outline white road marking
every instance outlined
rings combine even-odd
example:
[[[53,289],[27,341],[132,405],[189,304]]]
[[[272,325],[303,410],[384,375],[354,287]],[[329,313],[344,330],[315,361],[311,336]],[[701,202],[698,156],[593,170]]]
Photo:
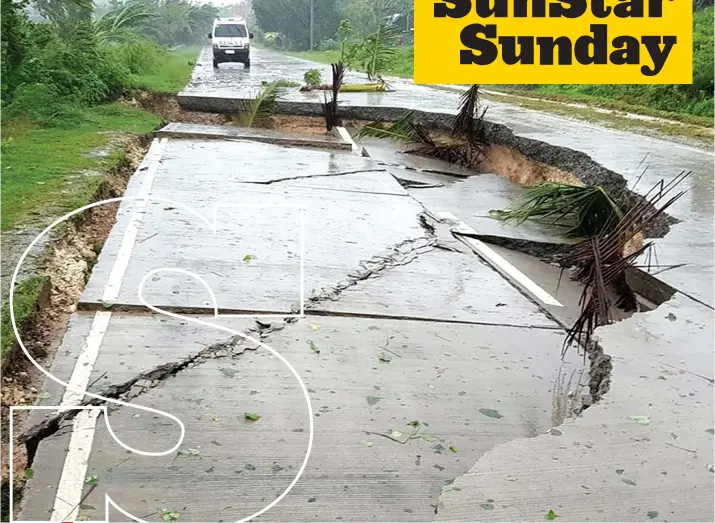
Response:
[[[462,236],[460,239],[473,249],[480,257],[504,276],[521,286],[535,297],[545,304],[552,306],[563,307],[562,304],[486,244],[478,239],[467,236]],[[460,220],[453,214],[449,212],[440,212],[436,215],[443,221],[454,222],[453,232],[463,235],[476,235],[476,231],[464,222]]]
[[[76,521],[86,478],[89,457],[95,432],[96,422],[101,410],[97,409],[90,409],[81,411],[74,419],[71,438],[55,498],[53,510],[50,521]]]
[[[67,389],[62,399],[61,406],[72,406],[81,404],[85,394],[74,391],[79,390],[86,390],[105,334],[108,328],[112,313],[108,311],[98,311],[95,315],[85,342],[85,348],[79,356],[77,360],[72,374],[68,383],[73,390]]]
[[[342,139],[346,142],[351,144],[352,152],[358,155],[362,155],[362,149],[357,145],[348,131],[342,126],[335,127],[336,128]]]
[[[55,498],[51,521],[73,521],[77,519],[98,417],[101,410],[82,410],[74,419],[70,440]],[[79,355],[68,383],[74,390],[67,389],[63,397],[61,407],[72,407],[81,403],[85,395],[76,390],[86,390],[112,315],[110,311],[98,311],[95,316],[86,338],[84,351]],[[102,301],[112,303],[117,299],[132,253],[148,200],[139,199],[134,202],[131,217],[110,273],[102,297]],[[153,142],[144,160],[138,169],[146,169],[138,195],[141,199],[149,196],[159,164],[169,138],[163,138]]]
[[[102,298],[102,302],[112,304],[118,298],[121,287],[132,253],[141,224],[143,220],[144,210],[148,201],[139,199],[134,203],[132,214],[110,273]],[[138,196],[143,197],[149,196],[158,167],[169,138],[163,138],[153,142],[142,165],[146,168],[146,173],[139,190]]]

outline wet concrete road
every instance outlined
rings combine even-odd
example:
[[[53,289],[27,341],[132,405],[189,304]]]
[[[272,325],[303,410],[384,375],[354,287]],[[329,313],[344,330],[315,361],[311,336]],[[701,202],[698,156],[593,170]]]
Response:
[[[710,306],[715,308],[715,284],[714,206],[713,152],[659,139],[609,129],[570,119],[499,102],[488,101],[488,120],[508,126],[515,134],[586,153],[603,166],[623,175],[632,190],[645,195],[657,183],[664,179],[666,183],[683,171],[693,171],[691,175],[681,187],[687,191],[671,210],[671,214],[684,222],[665,238],[656,240],[659,246],[658,268],[652,269],[664,281]],[[302,83],[302,75],[310,68],[320,68],[326,81],[331,80],[330,67],[264,50],[254,49],[255,58],[251,70],[244,70],[241,65],[223,64],[215,71],[210,63],[211,49],[207,47],[202,52],[192,79],[182,95],[195,95],[226,98],[242,98],[258,91],[263,80],[284,79]],[[459,94],[429,87],[414,85],[409,80],[390,78],[395,93],[341,93],[341,104],[346,105],[397,107],[454,114],[458,107]],[[285,90],[282,96],[285,100],[323,102],[323,93],[302,93],[295,88]],[[364,75],[349,72],[346,82],[365,81]]]
[[[339,150],[315,150],[315,144],[279,146],[245,138],[227,141],[171,137],[157,140],[130,183],[127,194],[169,198],[172,202],[124,203],[51,370],[57,377],[94,392],[121,391],[123,400],[176,415],[186,424],[186,437],[178,451],[162,457],[142,456],[122,448],[110,435],[103,415],[81,414],[44,438],[38,448],[19,520],[103,519],[105,493],[126,511],[148,522],[177,517],[182,521],[234,521],[260,510],[285,490],[300,469],[309,441],[309,417],[298,382],[281,361],[261,346],[194,323],[198,318],[253,336],[288,359],[304,381],[313,405],[314,449],[300,481],[282,501],[260,519],[267,521],[405,521],[542,520],[551,507],[563,520],[706,519],[712,512],[712,346],[712,310],[682,293],[653,312],[636,316],[601,331],[604,350],[614,356],[610,393],[576,420],[570,419],[582,396],[582,357],[574,351],[561,363],[563,331],[543,303],[508,282],[450,235],[448,225],[419,217],[449,212],[480,229],[477,193],[489,194],[480,205],[492,206],[519,191],[485,176],[434,189],[403,189],[386,166]],[[106,419],[122,443],[149,453],[167,450],[178,440],[179,428],[167,415],[124,406],[111,408]],[[197,68],[197,78],[231,90],[231,78],[250,78],[253,86],[260,84],[261,59],[276,76],[287,59],[258,52],[250,74],[232,65],[216,72]],[[186,273],[158,272],[147,280],[144,298],[179,318],[148,312],[139,298],[138,285],[148,271],[181,267],[205,279],[206,286]],[[48,383],[42,405],[77,405],[83,397]],[[515,257],[533,278],[549,272],[533,260]],[[227,314],[274,313],[276,318],[231,317]],[[304,297],[305,318],[282,320],[299,311]],[[469,194],[449,207],[460,186]],[[110,508],[112,522],[130,518]],[[209,287],[221,316],[214,318]],[[246,419],[245,412],[260,415],[258,422]],[[197,210],[204,219],[188,213],[183,205]],[[301,297],[301,258],[305,285]]]
[[[267,350],[191,322],[201,318],[256,337],[286,357],[305,382],[314,410],[315,435],[311,458],[298,485],[262,519],[277,521],[335,520],[424,521],[432,518],[442,490],[496,444],[543,433],[575,412],[584,378],[580,355],[562,363],[559,356],[565,332],[544,311],[453,237],[446,225],[423,218],[425,209],[383,166],[344,150],[330,151],[259,143],[248,139],[158,138],[132,180],[126,195],[148,195],[173,201],[124,202],[73,319],[51,372],[60,378],[98,394],[141,378],[122,395],[125,400],[179,416],[186,425],[186,437],[178,452],[160,458],[132,454],[112,439],[102,416],[80,415],[40,442],[20,520],[103,518],[105,493],[124,510],[149,522],[163,519],[161,509],[180,512],[182,521],[234,521],[255,513],[286,489],[301,467],[309,440],[309,417],[300,386],[286,366]],[[161,414],[125,407],[111,408],[107,420],[122,443],[147,453],[169,449],[180,433],[176,424]],[[82,397],[48,383],[43,405],[76,404]],[[177,319],[149,312],[143,305],[137,287],[149,272],[143,296],[147,303],[180,315]],[[307,316],[288,322],[280,319],[300,310],[301,297]],[[435,201],[430,213],[450,211],[445,200]],[[197,276],[215,293],[219,317],[214,318],[212,297]],[[91,475],[99,479],[94,490],[83,481]],[[206,224],[182,206],[193,208],[206,218]],[[258,422],[245,419],[246,411],[260,415]],[[256,323],[250,315],[275,314]],[[128,520],[115,511],[111,520]]]

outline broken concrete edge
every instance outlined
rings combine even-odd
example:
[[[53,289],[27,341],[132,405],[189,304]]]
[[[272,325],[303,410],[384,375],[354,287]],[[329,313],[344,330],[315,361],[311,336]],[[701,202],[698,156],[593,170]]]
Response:
[[[273,137],[253,135],[232,135],[228,133],[210,132],[212,131],[200,132],[185,132],[162,129],[155,131],[155,136],[179,139],[225,140],[234,141],[250,141],[274,145],[290,147],[306,147],[324,150],[332,150],[349,151],[353,148],[350,143],[343,141],[328,141],[316,139],[291,137],[287,133],[285,137]]]
[[[494,145],[503,145],[520,153],[529,159],[561,170],[574,175],[586,185],[598,185],[604,188],[617,204],[625,211],[630,209],[643,200],[643,196],[628,189],[626,179],[621,175],[602,166],[585,153],[564,147],[552,145],[546,142],[516,135],[508,126],[484,120],[487,141]],[[439,130],[451,130],[455,115],[397,107],[341,106],[341,114],[343,118],[366,121],[396,121],[408,111],[414,115],[415,121],[428,128]],[[187,110],[230,114],[235,112],[236,99],[193,95],[180,93],[177,98],[181,107]],[[322,104],[314,102],[277,100],[276,113],[299,116],[319,116],[323,114]],[[670,226],[679,221],[663,212],[645,231],[647,237],[664,237],[669,231]]]

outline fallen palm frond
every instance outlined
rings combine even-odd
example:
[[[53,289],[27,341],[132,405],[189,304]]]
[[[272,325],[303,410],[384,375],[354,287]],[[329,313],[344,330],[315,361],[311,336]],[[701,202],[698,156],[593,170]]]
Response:
[[[611,323],[612,293],[608,290],[625,284],[625,273],[645,251],[652,247],[650,242],[633,252],[624,255],[625,245],[657,219],[676,201],[686,192],[679,191],[665,200],[673,191],[690,173],[682,172],[667,184],[662,181],[657,184],[627,212],[611,230],[587,239],[570,248],[561,261],[562,266],[575,267],[574,278],[585,284],[580,301],[581,313],[575,324],[568,330],[562,352],[562,357],[572,344],[577,343],[589,348],[595,328]]]
[[[331,93],[332,99],[329,101],[327,95],[324,96],[324,116],[326,124],[326,128],[328,132],[340,124],[340,121],[338,113],[338,94],[343,83],[345,68],[342,63],[332,64],[332,80]]]
[[[563,235],[574,238],[586,238],[610,232],[623,217],[623,213],[601,186],[580,187],[556,182],[546,182],[530,188],[509,210],[491,210],[490,215],[502,221],[520,224],[528,220],[533,220],[550,226],[566,228]]]
[[[479,90],[480,85],[474,85],[464,93],[460,100],[460,108],[452,127],[452,136],[465,139],[470,150],[468,155],[474,158],[477,163],[481,161],[485,156],[489,144],[486,138],[486,132],[484,123],[484,119],[487,109],[481,107],[481,102]]]
[[[237,113],[234,120],[237,125],[250,128],[256,126],[267,125],[275,111],[278,92],[277,84],[275,82],[267,85],[260,91],[257,97],[252,99],[240,100],[238,104]]]
[[[421,143],[431,146],[435,145],[424,127],[414,122],[414,112],[408,111],[403,114],[399,119],[390,125],[386,126],[379,122],[373,122],[363,127],[358,134],[358,138],[370,137],[383,138],[387,138],[399,141],[408,142]]]

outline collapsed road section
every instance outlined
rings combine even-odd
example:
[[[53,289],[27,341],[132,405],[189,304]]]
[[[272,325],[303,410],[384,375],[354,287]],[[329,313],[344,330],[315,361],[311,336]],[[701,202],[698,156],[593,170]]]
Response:
[[[514,131],[491,123],[491,137],[515,178],[500,172],[480,172],[348,135],[303,137],[287,132],[172,124],[162,130],[125,194],[147,200],[124,201],[50,371],[75,387],[128,403],[121,406],[90,400],[48,381],[40,404],[107,406],[95,415],[35,412],[21,432],[33,472],[17,514],[19,520],[103,520],[105,494],[122,509],[109,512],[109,520],[182,521],[239,520],[271,504],[302,473],[300,480],[263,518],[274,521],[404,521],[543,520],[707,519],[712,513],[713,466],[712,364],[712,290],[692,278],[713,268],[704,235],[673,235],[688,222],[702,232],[713,205],[686,195],[668,210],[682,221],[664,220],[654,229],[668,262],[678,248],[697,264],[670,264],[655,276],[669,283],[665,292],[596,331],[597,343],[585,358],[575,345],[561,358],[568,328],[580,317],[581,286],[544,259],[573,242],[531,223],[514,229],[488,217],[490,209],[503,209],[524,194],[519,174],[564,173],[582,183],[604,183],[625,206],[688,154],[654,150],[656,167],[627,183],[617,173],[636,168],[643,156],[615,151],[603,164],[563,146],[582,139],[560,129],[557,148],[546,143],[547,125],[525,124],[525,115],[514,115]],[[360,95],[344,99],[345,107],[362,107],[359,121],[434,103],[421,121],[443,129],[450,125],[456,104],[434,91],[410,85],[382,97]],[[229,112],[239,97],[229,68],[213,75],[198,65],[194,83],[180,103]],[[281,106],[294,114],[320,114],[318,94],[292,92]],[[299,384],[286,365],[260,343],[267,344],[290,362],[304,382],[313,407],[311,424]],[[181,429],[167,414],[181,419],[187,432],[179,448],[164,456],[140,455],[117,443],[148,453],[163,453],[178,441]],[[261,59],[241,78],[251,90],[260,84]],[[702,182],[702,164],[690,156],[680,168],[694,168],[693,184]],[[593,131],[590,146],[607,151],[605,133]],[[279,75],[284,58],[258,51]],[[197,320],[252,336],[248,342]],[[218,89],[200,93],[202,81]],[[312,440],[312,452],[304,470],[303,461]]]
[[[33,416],[29,424],[46,427],[27,440],[34,477],[26,487],[19,520],[103,518],[105,493],[126,512],[147,520],[161,520],[164,510],[178,513],[187,521],[237,520],[258,511],[286,489],[300,469],[309,440],[309,422],[299,385],[276,356],[240,340],[225,344],[226,333],[190,322],[189,318],[204,319],[258,337],[285,357],[303,378],[313,404],[315,431],[312,455],[300,481],[268,515],[273,520],[352,519],[427,520],[433,517],[442,488],[498,443],[543,433],[579,408],[582,357],[559,360],[565,332],[532,301],[460,243],[380,165],[347,151],[282,146],[251,141],[157,138],[149,162],[141,166],[129,184],[127,195],[145,194],[149,201],[124,201],[51,370],[63,381],[179,416],[187,430],[179,451],[159,458],[132,454],[113,440],[101,415],[88,419],[68,415],[54,422],[51,410]],[[147,452],[165,451],[178,439],[179,427],[163,415],[110,404],[106,421],[124,445]],[[44,405],[80,403],[83,398],[48,382]],[[143,302],[180,316],[175,318],[147,311]],[[184,205],[206,215],[207,224],[186,211]],[[306,317],[292,318],[301,308],[301,296]],[[137,289],[147,273],[142,296]],[[216,317],[209,288],[215,295]],[[115,512],[111,520],[127,519]]]

